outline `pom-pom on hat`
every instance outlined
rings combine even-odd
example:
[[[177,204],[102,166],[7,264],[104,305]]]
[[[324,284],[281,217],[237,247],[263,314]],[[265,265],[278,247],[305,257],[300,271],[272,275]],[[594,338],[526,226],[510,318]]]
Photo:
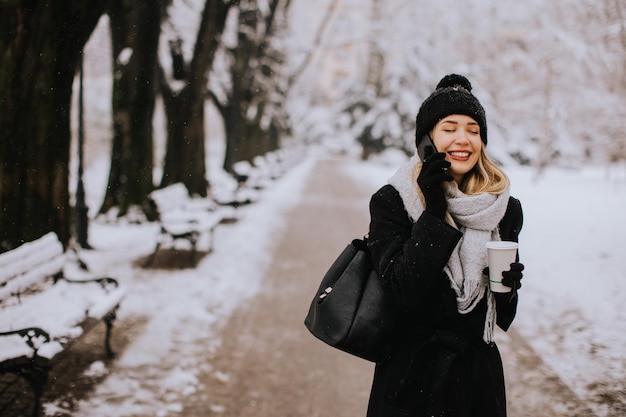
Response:
[[[456,74],[448,74],[438,84],[435,90],[422,104],[416,118],[416,146],[421,141],[422,137],[431,131],[439,120],[453,114],[459,114],[466,115],[474,119],[479,124],[481,139],[486,146],[487,142],[487,131],[486,118],[484,109],[477,98],[471,93],[472,89],[472,85],[466,77]]]

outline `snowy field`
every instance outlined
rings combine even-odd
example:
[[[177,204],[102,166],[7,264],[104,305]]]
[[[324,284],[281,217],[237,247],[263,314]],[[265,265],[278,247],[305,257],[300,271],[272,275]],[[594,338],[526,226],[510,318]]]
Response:
[[[145,415],[166,416],[181,410],[184,398],[197,392],[199,371],[213,373],[215,377],[228,379],[229,375],[207,363],[198,363],[199,353],[219,347],[220,342],[214,335],[236,307],[255,295],[264,272],[272,260],[266,255],[271,252],[274,239],[283,230],[282,215],[297,204],[316,157],[309,157],[264,193],[259,202],[241,210],[241,219],[236,223],[218,228],[214,252],[203,259],[196,269],[175,271],[146,270],[132,266],[133,260],[152,252],[157,225],[140,225],[91,223],[90,240],[97,250],[85,254],[93,271],[105,270],[130,287],[119,313],[120,320],[143,317],[147,323],[110,370],[102,363],[95,363],[88,372],[109,375],[74,415],[90,417]],[[626,293],[626,280],[622,268],[624,264],[626,221],[622,216],[626,198],[626,171],[591,168],[576,171],[550,170],[535,182],[532,170],[517,168],[510,172],[514,195],[522,200],[525,213],[525,225],[519,241],[522,261],[526,266],[518,317],[514,325],[564,381],[601,416],[613,415],[598,397],[601,392],[624,396],[626,313],[621,297]],[[387,163],[373,162],[345,165],[348,173],[374,192],[392,174],[399,162]],[[105,177],[95,169],[88,173],[93,179]],[[185,307],[171,303],[171,299],[185,299]],[[47,410],[51,415],[58,406],[48,403]],[[191,343],[196,340],[207,340],[206,344]]]

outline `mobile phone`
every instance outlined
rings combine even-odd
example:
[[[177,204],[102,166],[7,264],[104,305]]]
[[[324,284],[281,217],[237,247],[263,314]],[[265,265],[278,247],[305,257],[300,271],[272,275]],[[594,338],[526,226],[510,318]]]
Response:
[[[429,156],[437,152],[437,150],[429,134],[425,134],[422,138],[417,147],[417,151],[419,158],[423,161]]]

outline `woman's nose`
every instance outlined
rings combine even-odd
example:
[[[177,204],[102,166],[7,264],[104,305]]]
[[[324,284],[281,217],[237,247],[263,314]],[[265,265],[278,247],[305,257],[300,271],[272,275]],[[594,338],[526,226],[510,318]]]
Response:
[[[468,133],[462,130],[458,130],[457,133],[456,137],[455,142],[458,143],[464,144],[469,143]]]

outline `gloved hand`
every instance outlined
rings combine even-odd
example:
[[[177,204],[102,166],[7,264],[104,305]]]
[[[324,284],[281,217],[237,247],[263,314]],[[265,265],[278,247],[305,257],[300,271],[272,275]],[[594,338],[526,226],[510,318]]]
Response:
[[[523,276],[522,272],[524,269],[524,265],[518,262],[510,263],[510,270],[502,272],[502,284],[506,286],[511,288],[516,293],[518,289],[522,287],[521,280]]]
[[[445,197],[445,192],[442,183],[445,181],[452,181],[453,177],[448,173],[447,169],[451,166],[450,162],[445,160],[445,153],[435,153],[426,157],[423,163],[421,171],[417,179],[417,182],[424,196],[426,206],[424,210],[443,221],[447,208],[447,203]]]
[[[502,285],[512,288],[510,300],[513,300],[517,295],[517,290],[521,288],[522,286],[521,280],[523,277],[522,271],[524,270],[524,265],[518,262],[514,262],[510,264],[510,270],[502,272]],[[482,274],[489,278],[489,267],[485,267]]]

